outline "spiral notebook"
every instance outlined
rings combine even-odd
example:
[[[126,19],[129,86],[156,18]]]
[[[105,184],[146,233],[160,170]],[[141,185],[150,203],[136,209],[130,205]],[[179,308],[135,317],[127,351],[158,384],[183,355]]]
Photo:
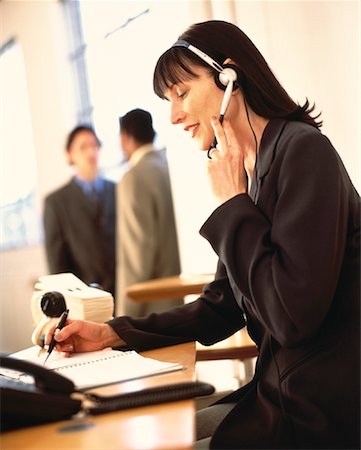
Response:
[[[66,377],[72,380],[75,385],[76,389],[81,390],[147,377],[184,369],[185,367],[180,364],[161,361],[145,357],[134,351],[117,351],[110,348],[98,351],[74,354],[70,357],[66,358],[59,353],[54,351],[49,358],[45,366],[48,369],[53,370]],[[39,354],[39,347],[34,346],[11,355],[13,357],[26,360],[43,365],[47,353]]]

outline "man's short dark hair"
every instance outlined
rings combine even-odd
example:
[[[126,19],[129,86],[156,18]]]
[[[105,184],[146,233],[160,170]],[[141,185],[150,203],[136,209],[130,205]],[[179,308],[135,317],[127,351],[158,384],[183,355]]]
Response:
[[[69,134],[66,140],[66,144],[65,147],[67,151],[69,151],[72,144],[78,134],[85,131],[85,132],[89,132],[93,134],[100,148],[101,142],[98,137],[94,129],[91,125],[86,124],[82,124],[77,126],[69,133]]]
[[[152,143],[155,136],[155,132],[153,128],[152,121],[152,117],[150,113],[144,110],[138,108],[128,112],[124,116],[119,118],[120,129],[132,137],[138,142],[143,145],[148,143]]]

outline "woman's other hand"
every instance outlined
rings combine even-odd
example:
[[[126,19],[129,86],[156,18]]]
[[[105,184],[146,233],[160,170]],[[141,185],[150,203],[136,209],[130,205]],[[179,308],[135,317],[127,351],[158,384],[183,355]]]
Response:
[[[218,143],[216,148],[211,153],[211,158],[208,164],[208,172],[210,179],[212,190],[219,201],[223,203],[236,195],[247,192],[247,179],[244,164],[244,154],[237,140],[234,132],[229,122],[225,119],[222,125],[217,117],[212,117],[211,122]]]

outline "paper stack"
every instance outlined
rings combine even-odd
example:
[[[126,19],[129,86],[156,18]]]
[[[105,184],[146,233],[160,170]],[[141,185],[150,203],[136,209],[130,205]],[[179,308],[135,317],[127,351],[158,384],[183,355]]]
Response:
[[[113,297],[110,293],[97,288],[89,287],[72,273],[63,273],[59,274],[44,276],[40,277],[38,282],[35,285],[35,290],[32,297],[31,304],[31,309],[36,328],[42,323],[44,324],[45,317],[41,307],[41,299],[46,292],[57,291],[63,294],[69,313],[69,319],[81,319],[101,323],[103,323],[113,318],[114,301]]]

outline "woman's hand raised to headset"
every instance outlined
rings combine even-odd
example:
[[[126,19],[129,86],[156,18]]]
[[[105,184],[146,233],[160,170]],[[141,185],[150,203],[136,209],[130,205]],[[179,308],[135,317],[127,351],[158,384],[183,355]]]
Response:
[[[229,122],[225,119],[221,125],[217,117],[212,116],[211,123],[218,143],[216,148],[211,153],[211,158],[208,164],[208,172],[210,179],[212,189],[216,197],[222,204],[236,195],[247,192],[247,179],[244,164],[244,155],[242,149],[237,140],[234,132]]]

